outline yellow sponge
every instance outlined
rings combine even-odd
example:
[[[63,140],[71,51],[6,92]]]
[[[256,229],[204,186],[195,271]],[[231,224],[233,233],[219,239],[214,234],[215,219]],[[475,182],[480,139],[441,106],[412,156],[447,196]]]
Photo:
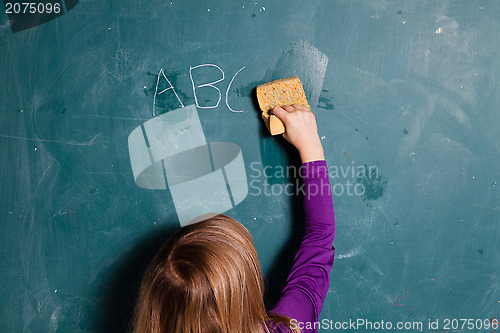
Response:
[[[270,114],[270,111],[276,106],[280,106],[298,104],[311,108],[308,103],[301,83],[298,77],[289,77],[291,78],[281,79],[257,86],[256,91],[259,106],[262,112],[262,117],[271,135],[277,135],[285,132],[284,124],[274,115]]]

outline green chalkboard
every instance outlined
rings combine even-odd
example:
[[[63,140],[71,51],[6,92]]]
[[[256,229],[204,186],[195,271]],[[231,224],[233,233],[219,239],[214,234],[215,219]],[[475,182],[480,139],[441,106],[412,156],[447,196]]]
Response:
[[[500,3],[496,1],[339,1],[152,1],[113,0],[109,1],[58,1],[63,11],[57,14],[6,14],[13,1],[4,1],[0,25],[0,224],[0,332],[123,332],[127,328],[142,272],[163,241],[182,224],[207,211],[224,212],[242,222],[252,233],[267,281],[268,305],[276,301],[301,234],[302,210],[295,177],[286,173],[286,165],[297,165],[297,153],[281,138],[268,136],[253,97],[257,85],[277,78],[299,75],[316,117],[330,172],[337,221],[336,260],[331,277],[331,286],[321,314],[321,332],[371,331],[361,320],[380,327],[378,331],[420,331],[418,326],[405,330],[396,327],[397,323],[421,325],[422,331],[496,332],[490,322],[500,315],[500,62]]]

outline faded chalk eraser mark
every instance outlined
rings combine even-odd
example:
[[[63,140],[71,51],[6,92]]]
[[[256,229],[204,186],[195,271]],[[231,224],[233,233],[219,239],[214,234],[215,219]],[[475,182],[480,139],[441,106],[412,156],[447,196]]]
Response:
[[[292,43],[290,47],[284,52],[278,61],[272,75],[272,80],[276,80],[282,78],[296,76],[300,78],[307,99],[312,108],[315,108],[318,104],[325,76],[328,63],[328,57],[315,47],[303,41]]]
[[[358,173],[357,183],[361,185],[363,190],[363,194],[362,195],[363,201],[367,201],[367,205],[369,206],[371,201],[377,200],[379,198],[383,195],[387,182],[383,177],[379,175],[378,167],[364,165],[364,167],[362,171]]]

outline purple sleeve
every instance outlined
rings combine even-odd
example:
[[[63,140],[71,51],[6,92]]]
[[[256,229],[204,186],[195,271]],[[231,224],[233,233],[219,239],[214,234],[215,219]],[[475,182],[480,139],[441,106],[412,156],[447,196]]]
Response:
[[[304,185],[305,215],[305,232],[300,247],[295,256],[294,263],[283,290],[282,295],[275,308],[269,312],[290,317],[294,323],[299,324],[302,332],[317,332],[317,329],[307,329],[305,326],[308,322],[312,324],[317,322],[329,287],[330,280],[329,276],[333,265],[335,249],[332,244],[335,236],[335,222],[332,197],[326,162],[322,161],[315,161],[302,164],[302,173]]]

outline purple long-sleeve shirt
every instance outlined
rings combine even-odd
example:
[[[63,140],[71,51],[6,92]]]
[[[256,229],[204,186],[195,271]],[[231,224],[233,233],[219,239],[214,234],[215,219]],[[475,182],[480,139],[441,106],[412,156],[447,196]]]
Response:
[[[269,312],[287,316],[292,319],[292,324],[298,326],[303,333],[318,331],[313,324],[318,322],[320,313],[329,287],[330,275],[334,259],[334,251],[333,242],[335,234],[335,223],[332,194],[328,174],[326,161],[314,161],[302,164],[302,173],[304,185],[305,215],[305,232],[300,247],[295,256],[293,266],[288,277],[280,299],[274,309]],[[277,331],[284,332],[289,332],[289,330],[280,326]]]

